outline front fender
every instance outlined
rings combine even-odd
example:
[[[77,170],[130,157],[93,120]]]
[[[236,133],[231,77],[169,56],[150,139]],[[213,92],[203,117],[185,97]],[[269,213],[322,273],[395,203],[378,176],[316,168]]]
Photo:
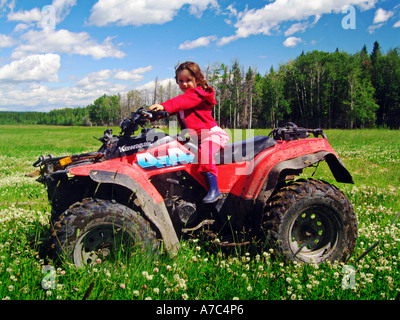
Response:
[[[132,191],[136,196],[137,205],[141,207],[145,216],[154,224],[159,231],[163,239],[166,251],[172,256],[175,256],[179,248],[179,241],[162,197],[150,182],[150,181],[141,175],[140,170],[130,165],[126,165],[124,166],[120,166],[114,171],[105,170],[106,168],[99,166],[91,166],[88,175],[92,180],[98,183],[104,183],[121,185]],[[77,169],[75,173],[74,170],[70,170],[70,174],[79,173],[81,176],[84,172]]]

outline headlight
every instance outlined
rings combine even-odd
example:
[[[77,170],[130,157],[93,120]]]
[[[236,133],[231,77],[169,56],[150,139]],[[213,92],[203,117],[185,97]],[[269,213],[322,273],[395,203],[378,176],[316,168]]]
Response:
[[[68,156],[68,157],[63,158],[59,160],[59,164],[63,167],[71,163],[72,163],[72,158]]]

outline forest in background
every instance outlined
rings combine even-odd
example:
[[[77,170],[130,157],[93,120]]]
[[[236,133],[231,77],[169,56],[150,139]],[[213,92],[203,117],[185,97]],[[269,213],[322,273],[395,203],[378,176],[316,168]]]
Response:
[[[383,127],[398,129],[400,124],[400,52],[398,47],[383,53],[377,40],[369,54],[366,45],[359,52],[352,54],[337,50],[331,53],[321,51],[303,52],[298,57],[280,65],[276,70],[272,67],[265,75],[260,74],[254,65],[246,70],[240,65],[239,60],[234,60],[231,66],[221,63],[210,65],[203,71],[216,92],[217,105],[213,109],[214,117],[221,126],[234,129],[273,128],[284,122],[291,121],[303,127],[339,128],[345,129]],[[181,93],[176,84],[171,83],[163,87],[157,79],[153,90],[131,90],[125,94],[109,95],[104,94],[87,107],[55,109],[49,112],[0,112],[0,124],[34,124],[78,126],[103,125],[119,125],[120,121],[139,108],[162,102]]]

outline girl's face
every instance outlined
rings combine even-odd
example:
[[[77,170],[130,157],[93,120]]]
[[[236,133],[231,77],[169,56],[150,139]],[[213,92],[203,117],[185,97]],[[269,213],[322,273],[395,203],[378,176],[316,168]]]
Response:
[[[188,70],[185,69],[180,71],[179,72],[177,76],[179,88],[184,92],[185,92],[189,89],[197,87],[196,79],[191,74]]]

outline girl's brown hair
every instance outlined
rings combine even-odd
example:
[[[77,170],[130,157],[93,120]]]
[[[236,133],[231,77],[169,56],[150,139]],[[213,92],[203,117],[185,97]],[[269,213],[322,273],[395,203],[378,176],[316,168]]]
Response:
[[[186,61],[186,62],[179,64],[177,68],[176,66],[175,73],[175,79],[178,84],[178,73],[183,70],[188,70],[195,79],[198,84],[206,91],[210,91],[210,88],[207,81],[204,76],[198,64],[190,61]]]

